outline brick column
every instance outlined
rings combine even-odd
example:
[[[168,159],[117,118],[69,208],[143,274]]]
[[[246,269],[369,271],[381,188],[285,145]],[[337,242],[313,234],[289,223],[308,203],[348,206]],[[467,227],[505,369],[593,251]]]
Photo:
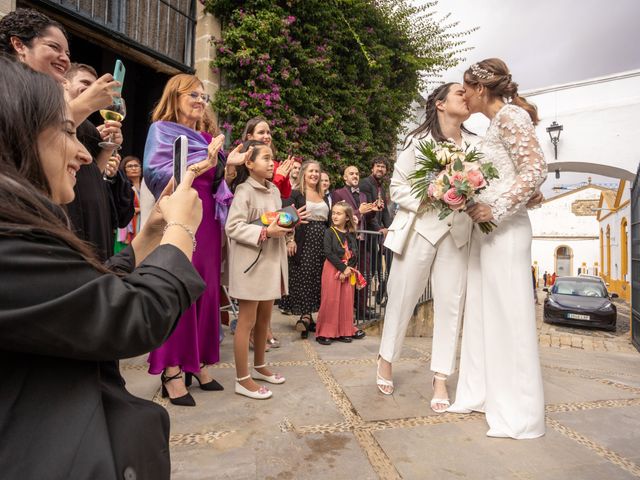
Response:
[[[195,37],[194,60],[194,66],[196,70],[196,75],[203,81],[206,92],[213,96],[217,92],[220,87],[220,74],[212,72],[210,66],[210,62],[216,58],[216,51],[212,40],[221,38],[221,26],[219,20],[215,17],[204,12],[204,7],[197,1],[197,20]]]
[[[0,17],[2,17],[14,10],[16,9],[16,0],[0,0]]]

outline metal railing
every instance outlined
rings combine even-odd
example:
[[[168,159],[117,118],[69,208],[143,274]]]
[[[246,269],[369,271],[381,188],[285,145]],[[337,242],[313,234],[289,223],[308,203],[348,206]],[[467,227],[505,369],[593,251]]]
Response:
[[[367,281],[367,286],[355,292],[355,321],[358,326],[369,321],[383,318],[386,310],[387,296],[387,281],[392,263],[392,252],[383,246],[383,235],[377,231],[357,230],[359,248],[358,255],[358,269],[363,275]],[[415,307],[431,299],[430,287],[428,285]]]
[[[35,0],[72,15],[102,29],[107,33],[115,33],[122,37],[138,49],[161,59],[168,59],[183,66],[193,67],[193,57],[196,17],[195,0]]]

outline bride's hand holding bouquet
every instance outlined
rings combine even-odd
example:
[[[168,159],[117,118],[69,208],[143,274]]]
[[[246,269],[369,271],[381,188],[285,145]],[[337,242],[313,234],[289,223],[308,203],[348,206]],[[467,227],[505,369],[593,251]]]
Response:
[[[441,221],[455,211],[462,211],[475,203],[474,197],[487,187],[489,181],[498,177],[498,173],[491,162],[480,162],[482,154],[470,146],[458,147],[453,141],[441,142],[428,141],[419,143],[418,148],[419,154],[416,165],[416,169],[409,178],[413,182],[412,193],[421,200],[423,207],[429,209],[434,208],[439,211],[438,217]],[[492,221],[477,223],[484,233],[488,233],[496,226]]]

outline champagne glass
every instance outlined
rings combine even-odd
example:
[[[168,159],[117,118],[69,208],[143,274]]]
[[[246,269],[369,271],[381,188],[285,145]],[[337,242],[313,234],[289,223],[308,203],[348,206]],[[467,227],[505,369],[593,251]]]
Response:
[[[115,121],[122,122],[126,115],[126,106],[123,98],[114,98],[112,104],[105,108],[100,110],[100,114],[105,121]],[[113,141],[113,134],[110,134],[106,141],[99,142],[99,146],[104,149],[110,148],[117,152],[122,147]]]

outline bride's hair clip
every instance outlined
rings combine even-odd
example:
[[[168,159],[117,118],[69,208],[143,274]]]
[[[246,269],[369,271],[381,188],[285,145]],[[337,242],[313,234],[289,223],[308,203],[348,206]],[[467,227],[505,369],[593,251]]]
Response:
[[[494,74],[485,69],[481,67],[480,67],[478,63],[474,63],[476,64],[471,65],[470,69],[471,69],[473,75],[479,78],[487,80],[492,78]]]

